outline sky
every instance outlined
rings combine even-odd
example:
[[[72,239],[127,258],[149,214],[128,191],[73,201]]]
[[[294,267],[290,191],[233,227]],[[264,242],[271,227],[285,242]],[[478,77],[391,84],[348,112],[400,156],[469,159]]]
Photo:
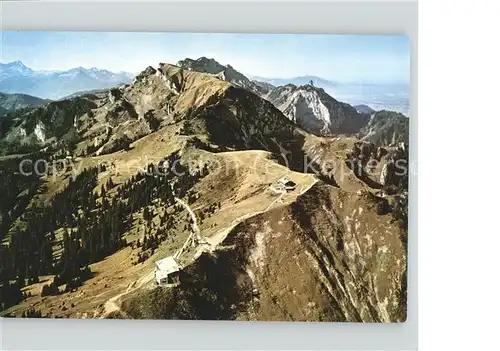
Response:
[[[229,64],[244,74],[270,78],[287,78],[306,75],[313,75],[339,82],[386,83],[409,83],[410,75],[410,46],[408,37],[395,35],[325,35],[303,34],[222,34],[182,33],[136,33],[68,32],[2,31],[0,39],[0,61],[4,63],[20,60],[27,66],[35,70],[64,70],[76,67],[96,67],[114,71],[139,72],[149,65],[156,67],[159,62],[175,63],[183,58],[197,58],[202,56],[213,58],[223,65]]]

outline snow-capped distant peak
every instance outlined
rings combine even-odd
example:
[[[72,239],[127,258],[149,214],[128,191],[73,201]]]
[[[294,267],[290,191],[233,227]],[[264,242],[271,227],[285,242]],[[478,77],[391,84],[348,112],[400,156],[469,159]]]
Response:
[[[66,70],[50,71],[35,71],[27,67],[21,61],[15,61],[4,64],[0,64],[0,81],[2,86],[2,90],[7,93],[23,93],[44,98],[55,99],[70,95],[76,92],[81,91],[101,89],[108,88],[133,81],[130,74],[116,73],[108,70],[95,67],[88,68],[82,67],[77,67]]]
[[[33,70],[24,65],[25,64],[21,61],[12,61],[14,62],[4,63],[0,63],[0,75],[3,77],[20,76],[24,76],[33,73]]]
[[[24,70],[28,69],[28,67],[26,67],[22,61],[16,60],[18,61],[13,61],[9,63],[3,64],[9,67],[11,67],[15,69]]]

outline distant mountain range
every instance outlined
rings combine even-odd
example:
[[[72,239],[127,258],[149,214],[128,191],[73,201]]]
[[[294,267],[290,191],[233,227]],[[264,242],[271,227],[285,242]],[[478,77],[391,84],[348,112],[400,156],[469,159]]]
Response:
[[[252,79],[257,81],[271,84],[275,86],[281,86],[291,84],[298,86],[309,84],[312,82],[314,86],[320,87],[326,90],[338,87],[339,83],[319,77],[310,75],[303,76],[288,78],[268,78],[255,76],[251,76]]]
[[[19,93],[33,95],[42,98],[55,100],[72,94],[79,91],[84,91],[98,89],[105,89],[131,82],[133,78],[133,74],[125,72],[112,72],[104,69],[79,67],[64,71],[36,71],[26,66],[20,60],[8,63],[0,63],[0,91],[6,93]]]

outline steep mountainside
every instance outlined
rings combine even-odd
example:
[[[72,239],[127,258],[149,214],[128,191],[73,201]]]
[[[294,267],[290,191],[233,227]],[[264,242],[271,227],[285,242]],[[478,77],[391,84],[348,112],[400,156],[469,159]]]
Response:
[[[276,209],[246,222],[230,234],[223,245],[237,244],[249,251],[238,251],[248,263],[247,269],[253,286],[259,293],[258,301],[252,301],[248,319],[267,320],[284,320],[361,321],[368,322],[406,320],[400,305],[400,287],[405,274],[404,247],[399,236],[401,230],[387,218],[376,214],[378,199],[369,193],[352,194],[319,183],[288,207]],[[366,291],[359,288],[366,285]],[[316,296],[313,302],[310,296]]]
[[[203,254],[185,271],[184,284],[169,291],[154,291],[143,296],[125,302],[125,310],[134,318],[215,319],[228,319],[270,321],[331,321],[354,322],[390,322],[406,320],[406,311],[401,302],[405,297],[406,261],[405,247],[401,237],[401,230],[394,221],[391,213],[378,214],[376,209],[382,200],[367,192],[350,193],[319,182],[294,201],[285,203],[241,222],[228,232],[216,250],[209,254]],[[167,301],[166,305],[161,307],[161,301]]]
[[[131,87],[125,89],[124,96],[138,109],[139,117],[142,113],[150,111],[150,115],[157,117],[170,115],[173,122],[182,122],[181,134],[189,135],[204,135],[214,144],[235,149],[263,148],[267,149],[275,138],[284,139],[295,132],[295,126],[291,123],[269,102],[260,98],[247,90],[231,84],[213,75],[183,69],[177,66],[166,64],[161,64],[157,70],[150,68],[137,77],[136,83]],[[157,96],[162,95],[162,99],[146,99],[143,97]]]
[[[291,120],[302,126],[305,130],[318,135],[347,134],[357,133],[368,121],[369,117],[358,113],[352,106],[338,101],[331,97],[322,89],[309,85],[297,86],[290,84],[276,88],[265,97],[276,106]]]
[[[368,125],[370,111],[376,112],[366,105],[358,105],[360,110],[348,104],[338,101],[326,93],[323,88],[316,87],[316,85],[335,85],[335,83],[313,76],[296,77],[294,81],[302,83],[300,86],[289,84],[276,87],[269,83],[269,80],[251,80],[229,65],[223,66],[215,60],[202,57],[195,60],[189,58],[179,61],[177,65],[187,70],[211,74],[234,85],[255,93],[268,100],[281,111],[288,118],[310,133],[323,136],[342,134],[357,134]],[[399,129],[392,123],[399,123],[396,119],[381,117],[382,121],[370,126],[365,132],[372,134],[386,134],[386,132],[376,130],[380,128],[387,130],[392,128]],[[388,139],[384,138],[369,138],[368,140],[383,144]],[[277,80],[278,84],[282,81]]]
[[[24,112],[21,110],[14,120],[14,124],[5,137],[5,141],[23,144],[29,144],[43,146],[53,137],[52,141],[56,142],[71,130],[74,124],[74,117],[85,113],[96,107],[95,103],[89,99],[77,98],[76,99],[50,102],[42,107]]]
[[[144,69],[132,83],[47,104],[19,114],[5,125],[0,124],[0,141],[11,146],[9,157],[0,157],[0,241],[0,315],[17,316],[104,318],[151,318],[379,322],[400,322],[406,320],[406,249],[407,221],[402,206],[407,179],[393,177],[399,158],[407,158],[406,146],[385,149],[352,136],[318,137],[307,132],[266,99],[216,73],[199,71],[190,60],[191,69],[164,63]],[[284,104],[292,94],[299,105],[310,95],[324,118],[316,124],[329,132],[358,133],[365,117],[349,106],[324,95],[320,88],[288,87]],[[155,262],[174,255],[180,267],[179,284],[174,287],[155,286]],[[47,168],[44,174],[19,172],[19,163],[27,159],[26,169],[33,170],[35,160],[43,160]],[[371,157],[380,162],[379,168],[385,171],[383,179],[369,173]]]
[[[7,93],[22,93],[55,100],[79,91],[108,88],[130,82],[132,78],[130,74],[126,73],[115,73],[104,69],[79,67],[64,71],[35,71],[27,67],[19,61],[4,64],[0,64],[0,91]]]
[[[369,123],[360,130],[359,137],[363,140],[369,141],[381,145],[396,145],[402,142],[408,144],[409,140],[409,118],[408,118],[401,114],[396,112],[383,110],[377,112],[370,118]]]
[[[253,80],[252,82],[257,85],[260,89],[259,91],[266,93],[276,88],[275,86],[269,83],[263,81]]]

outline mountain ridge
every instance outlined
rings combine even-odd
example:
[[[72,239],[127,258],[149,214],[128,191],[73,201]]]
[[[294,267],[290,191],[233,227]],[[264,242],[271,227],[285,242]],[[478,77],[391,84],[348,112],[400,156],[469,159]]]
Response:
[[[235,69],[229,64],[223,65],[212,58],[201,57],[196,59],[187,58],[178,62],[177,66],[190,70],[194,70],[200,72],[213,74],[224,80],[225,80],[233,84],[249,90],[259,95],[268,92],[268,86],[263,84],[258,84],[253,81],[240,72]]]
[[[349,134],[354,135],[359,133],[368,125],[370,118],[364,111],[371,111],[372,109],[365,105],[361,107],[363,111],[359,111],[351,105],[340,101],[331,96],[323,86],[327,84],[337,87],[338,83],[317,77],[308,75],[297,77],[299,85],[291,83],[275,86],[267,81],[254,80],[261,78],[252,76],[249,78],[235,69],[230,65],[222,65],[213,58],[201,57],[197,59],[187,58],[178,62],[177,65],[186,69],[211,74],[230,83],[248,90],[271,102],[289,119],[307,131],[320,136],[330,136],[338,134]],[[365,130],[365,134],[373,135],[376,127],[372,125],[369,132]],[[373,138],[380,142],[389,140],[386,138]],[[390,128],[387,124],[383,124],[386,130]],[[394,134],[398,131],[403,128],[395,128]],[[393,140],[401,138],[395,134]],[[396,123],[397,119],[393,118],[389,120]],[[382,126],[379,122],[377,126]]]
[[[20,109],[29,108],[33,108],[38,107],[51,101],[47,99],[42,99],[37,97],[26,94],[9,94],[0,92],[0,108],[3,110],[0,110],[0,117],[4,116],[8,113]]]
[[[376,110],[375,110],[369,106],[365,104],[360,104],[358,105],[354,105],[353,107],[360,113],[362,113],[371,114],[376,112]]]

